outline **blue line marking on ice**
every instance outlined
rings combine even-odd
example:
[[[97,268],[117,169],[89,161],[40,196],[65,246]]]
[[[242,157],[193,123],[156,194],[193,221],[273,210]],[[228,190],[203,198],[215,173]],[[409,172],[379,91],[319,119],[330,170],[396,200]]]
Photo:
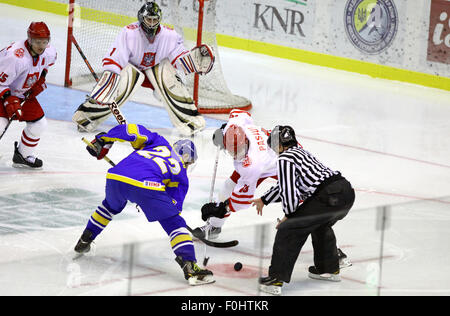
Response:
[[[71,121],[73,114],[81,103],[86,99],[87,92],[55,85],[48,84],[46,90],[38,96],[38,100],[43,108],[47,118],[66,121]],[[130,101],[121,107],[121,111],[128,121],[138,124],[144,125],[149,128],[173,128],[166,110],[164,108]],[[224,120],[218,120],[205,117],[206,123],[206,127],[219,127],[223,124]],[[112,115],[108,120],[102,124],[114,125],[118,124]]]

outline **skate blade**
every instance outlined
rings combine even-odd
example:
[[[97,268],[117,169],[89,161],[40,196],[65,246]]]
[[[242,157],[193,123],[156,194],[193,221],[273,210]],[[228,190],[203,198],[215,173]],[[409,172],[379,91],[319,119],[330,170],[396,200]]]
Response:
[[[340,282],[341,280],[340,276],[337,274],[332,274],[328,273],[320,274],[321,275],[309,273],[308,277],[309,276],[312,279],[327,281],[336,282]]]
[[[259,287],[261,291],[266,293],[279,296],[280,294],[281,296],[281,288],[280,286],[266,285],[260,284],[260,287]]]
[[[339,268],[341,269],[346,268],[352,266],[352,263],[347,259],[343,259],[339,260]]]
[[[212,277],[214,276],[206,276],[201,279],[198,278],[198,276],[193,276],[188,279],[189,285],[194,286],[209,284],[216,282],[214,281],[216,280]]]
[[[92,251],[92,247],[90,250],[84,252],[80,252],[80,253],[72,250],[73,254],[72,260],[75,261],[81,258],[85,257],[89,258],[90,257],[95,257],[95,251],[96,250]]]
[[[84,257],[85,254],[83,253],[74,253],[76,254],[72,257],[72,261],[75,261],[83,257]]]
[[[31,167],[27,165],[15,163],[14,164],[13,162],[12,167],[19,169],[36,170],[41,170],[44,168],[42,167]]]

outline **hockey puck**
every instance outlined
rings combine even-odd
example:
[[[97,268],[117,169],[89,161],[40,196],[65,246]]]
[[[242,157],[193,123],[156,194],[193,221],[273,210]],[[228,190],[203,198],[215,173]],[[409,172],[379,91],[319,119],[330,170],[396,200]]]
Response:
[[[236,262],[234,266],[234,270],[236,271],[240,271],[242,268],[243,267],[242,263],[238,262]]]
[[[208,263],[209,259],[209,257],[205,257],[203,261],[203,266],[206,267]]]

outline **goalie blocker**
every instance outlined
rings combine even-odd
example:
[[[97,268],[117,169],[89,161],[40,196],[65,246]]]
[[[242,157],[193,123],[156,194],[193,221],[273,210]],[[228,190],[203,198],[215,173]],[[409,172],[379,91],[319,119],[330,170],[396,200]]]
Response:
[[[144,74],[135,67],[130,64],[122,70],[120,75],[106,70],[84,103],[79,106],[72,119],[77,125],[79,131],[93,132],[99,124],[105,121],[111,113],[112,108],[122,106],[135,92],[144,80]],[[204,128],[206,124],[204,119],[199,113],[183,82],[177,74],[176,69],[165,59],[162,63],[144,71],[146,75],[166,109],[173,125],[184,135],[189,136]],[[214,63],[214,56],[211,49],[206,45],[202,45],[179,57],[179,63],[186,74],[194,73],[205,74],[211,70]]]
[[[122,106],[135,92],[144,80],[144,75],[136,68],[129,64],[122,71],[120,75],[109,71],[104,72],[92,91],[87,97],[85,102],[79,106],[72,119],[77,125],[79,131],[94,132],[98,125],[106,120],[112,113],[109,106],[118,107]]]

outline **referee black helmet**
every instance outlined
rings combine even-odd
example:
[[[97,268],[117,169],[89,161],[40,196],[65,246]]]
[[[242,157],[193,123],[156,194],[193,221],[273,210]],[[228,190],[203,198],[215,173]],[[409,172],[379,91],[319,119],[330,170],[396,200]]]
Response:
[[[268,144],[277,154],[279,151],[279,145],[289,148],[297,145],[297,141],[294,129],[290,126],[284,126],[278,125],[273,128],[271,133],[268,139]]]

